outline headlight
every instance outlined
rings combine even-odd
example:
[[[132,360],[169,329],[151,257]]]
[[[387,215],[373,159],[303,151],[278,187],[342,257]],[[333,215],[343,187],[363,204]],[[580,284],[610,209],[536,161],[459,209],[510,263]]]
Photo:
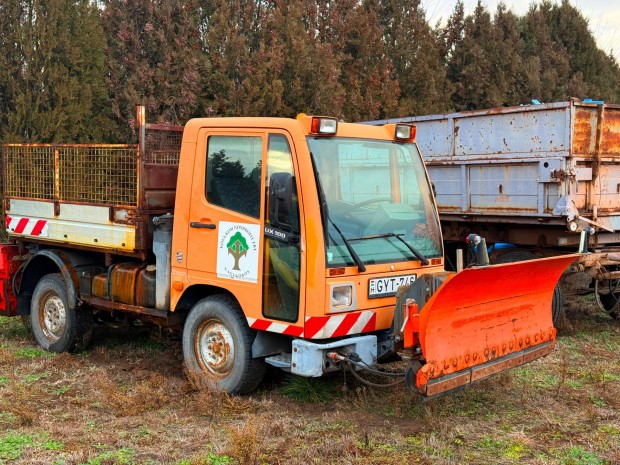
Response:
[[[353,289],[351,285],[345,285],[332,288],[331,303],[331,307],[335,309],[339,308],[348,307],[352,306],[353,298]]]

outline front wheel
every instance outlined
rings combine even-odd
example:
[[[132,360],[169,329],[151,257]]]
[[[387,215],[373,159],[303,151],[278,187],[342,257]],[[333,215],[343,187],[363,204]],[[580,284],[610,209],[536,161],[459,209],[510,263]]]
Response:
[[[263,379],[265,371],[264,360],[252,358],[252,344],[257,333],[250,329],[238,303],[232,297],[225,295],[216,295],[202,299],[193,307],[186,320],[183,333],[183,348],[185,364],[190,373],[198,374],[207,384],[231,394],[246,394],[256,389]]]
[[[45,350],[53,352],[66,352],[82,350],[88,344],[92,331],[92,317],[89,313],[78,311],[69,305],[65,281],[60,274],[51,274],[43,277],[36,286],[32,297],[30,320],[33,334],[38,344]]]

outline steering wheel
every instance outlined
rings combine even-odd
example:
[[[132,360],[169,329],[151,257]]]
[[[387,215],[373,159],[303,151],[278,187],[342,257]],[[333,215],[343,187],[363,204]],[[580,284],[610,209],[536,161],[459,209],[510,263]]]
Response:
[[[375,199],[371,199],[356,203],[350,206],[348,212],[346,213],[350,215],[353,212],[358,209],[375,203],[379,203],[393,200],[390,198],[373,198]]]

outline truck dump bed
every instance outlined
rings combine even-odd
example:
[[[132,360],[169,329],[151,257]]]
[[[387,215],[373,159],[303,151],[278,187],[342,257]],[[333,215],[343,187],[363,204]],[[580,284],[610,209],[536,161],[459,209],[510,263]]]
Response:
[[[77,144],[10,144],[3,146],[2,161],[5,224],[8,235],[14,238],[28,238],[29,242],[38,242],[46,244],[61,244],[87,249],[145,257],[152,245],[151,217],[173,211],[181,140],[183,127],[144,124],[140,126],[140,143],[127,145]]]
[[[381,122],[411,122],[417,126],[417,140],[425,159],[431,180],[434,184],[446,238],[450,239],[449,222],[464,223],[503,224],[506,229],[504,241],[552,246],[573,245],[579,242],[579,231],[592,224],[611,233],[620,228],[620,105],[599,104],[571,101],[546,104],[447,114],[392,119]],[[598,243],[620,242],[620,235],[599,233]],[[544,232],[535,230],[544,226]]]

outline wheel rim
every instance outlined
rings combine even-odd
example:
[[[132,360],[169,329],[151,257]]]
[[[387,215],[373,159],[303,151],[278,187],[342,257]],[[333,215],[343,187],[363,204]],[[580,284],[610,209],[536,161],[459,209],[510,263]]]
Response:
[[[49,340],[53,342],[59,340],[65,332],[67,324],[67,315],[64,303],[58,295],[49,293],[43,301],[39,313],[39,325],[45,336]]]
[[[230,331],[221,321],[214,319],[209,319],[201,323],[195,335],[194,346],[196,357],[203,371],[217,378],[222,378],[229,374],[233,366],[235,353],[233,337]]]
[[[605,280],[603,281],[595,280],[594,290],[597,306],[603,311],[610,314],[617,312],[620,302],[620,280],[616,279],[611,280]]]

